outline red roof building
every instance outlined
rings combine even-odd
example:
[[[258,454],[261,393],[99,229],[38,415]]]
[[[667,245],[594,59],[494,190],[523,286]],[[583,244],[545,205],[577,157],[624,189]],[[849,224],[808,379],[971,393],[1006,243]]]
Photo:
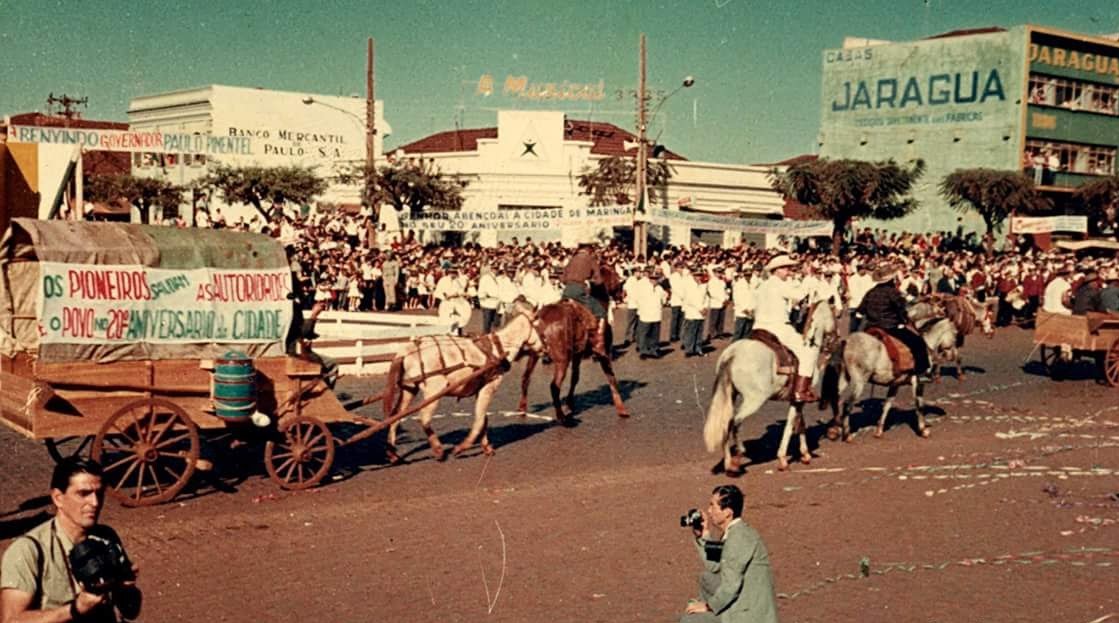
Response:
[[[637,152],[637,135],[610,123],[567,119],[564,128],[564,140],[592,142],[591,154],[598,156],[623,156],[635,157]],[[498,139],[498,127],[459,129],[436,133],[397,148],[407,154],[444,153],[476,151],[478,139]],[[656,157],[671,160],[688,160],[681,155],[666,149]]]

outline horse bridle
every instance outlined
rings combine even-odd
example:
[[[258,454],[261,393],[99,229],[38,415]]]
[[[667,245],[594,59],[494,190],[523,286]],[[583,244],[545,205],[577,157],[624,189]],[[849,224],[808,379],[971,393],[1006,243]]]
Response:
[[[809,306],[808,317],[805,322],[802,332],[802,337],[809,347],[816,347],[815,341],[813,336],[809,335],[816,312],[820,304],[826,301],[820,301]],[[838,327],[825,333],[821,344],[819,345],[821,353],[830,354],[838,341]]]

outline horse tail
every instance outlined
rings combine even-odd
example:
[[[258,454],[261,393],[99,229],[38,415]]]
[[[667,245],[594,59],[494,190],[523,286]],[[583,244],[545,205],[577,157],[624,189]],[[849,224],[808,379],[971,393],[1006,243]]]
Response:
[[[731,367],[734,361],[733,352],[721,357],[717,365],[714,387],[704,427],[704,439],[706,447],[709,452],[715,452],[721,449],[726,440],[733,414],[733,397],[734,387],[731,375]]]
[[[392,361],[388,373],[383,399],[383,408],[385,417],[389,418],[396,414],[402,399],[402,392],[401,383],[403,379],[403,371],[404,355],[397,355]]]

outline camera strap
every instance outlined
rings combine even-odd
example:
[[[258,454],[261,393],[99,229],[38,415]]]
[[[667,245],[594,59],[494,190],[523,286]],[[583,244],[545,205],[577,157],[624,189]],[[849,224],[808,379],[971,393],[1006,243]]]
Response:
[[[57,519],[51,522],[52,550],[56,543],[67,571],[67,576],[72,593],[71,598],[76,600],[79,593],[69,559],[62,542],[57,533],[56,524]]]

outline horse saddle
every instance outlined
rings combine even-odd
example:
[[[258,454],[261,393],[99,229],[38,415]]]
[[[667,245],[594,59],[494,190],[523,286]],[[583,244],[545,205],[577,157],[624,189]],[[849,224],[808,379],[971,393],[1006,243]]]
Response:
[[[778,338],[770,332],[763,329],[756,329],[755,327],[747,337],[750,339],[761,342],[770,348],[774,353],[777,359],[777,373],[782,375],[793,376],[798,368],[798,360],[795,354],[780,342]]]
[[[878,327],[873,327],[866,330],[866,333],[880,340],[886,349],[887,353],[892,365],[894,375],[899,376],[904,373],[911,372],[915,369],[915,361],[912,353],[906,345],[883,329]]]

